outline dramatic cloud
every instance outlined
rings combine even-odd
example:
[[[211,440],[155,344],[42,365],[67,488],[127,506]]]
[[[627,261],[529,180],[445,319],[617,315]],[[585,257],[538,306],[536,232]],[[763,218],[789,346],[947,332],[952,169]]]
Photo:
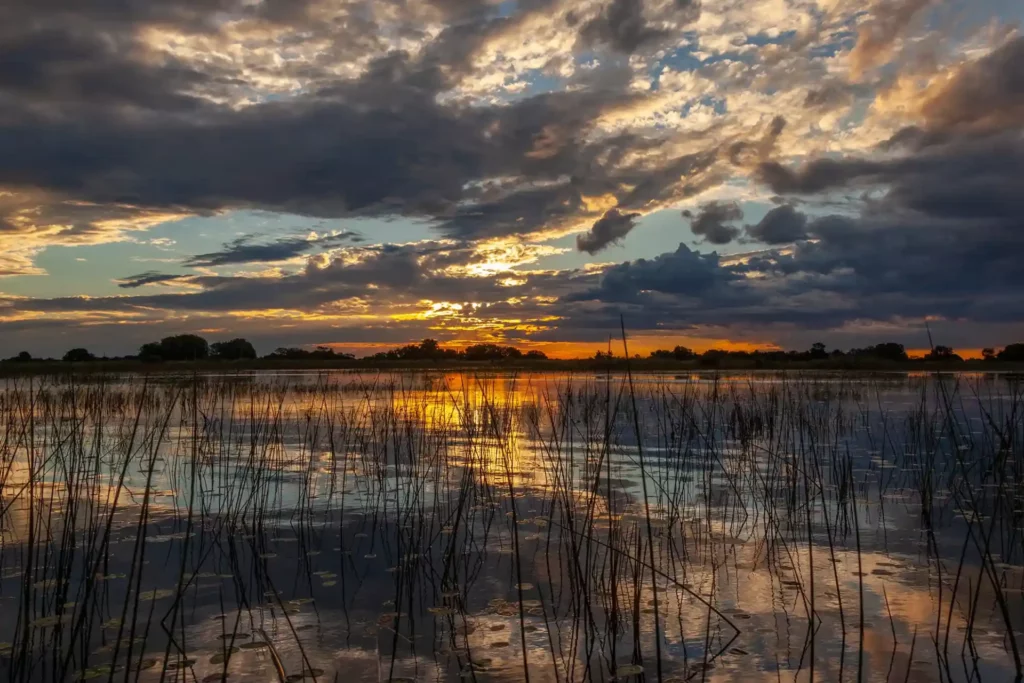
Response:
[[[806,227],[807,223],[806,216],[787,204],[772,209],[756,224],[746,226],[747,235],[757,241],[770,245],[790,243],[807,237]]]
[[[873,4],[871,16],[860,28],[857,42],[850,55],[851,71],[854,78],[860,78],[865,71],[878,65],[886,59],[903,32],[918,13],[933,0],[878,0]]]
[[[629,54],[643,46],[662,39],[666,36],[666,31],[653,28],[647,23],[643,15],[644,0],[613,0],[601,14],[588,22],[582,27],[581,36],[590,43],[604,43],[621,52]]]
[[[119,288],[128,289],[134,289],[148,285],[159,284],[165,284],[180,280],[185,276],[161,273],[154,271],[147,271],[147,272],[122,278],[117,280]]]
[[[684,217],[691,219],[691,229],[694,235],[704,237],[707,242],[716,245],[727,244],[740,235],[740,228],[727,224],[731,222],[742,220],[743,212],[737,203],[733,202],[724,203],[716,202],[710,202],[701,206],[697,214],[693,215],[688,209],[682,213]]]
[[[360,237],[352,233],[342,233],[316,238],[284,238],[268,243],[253,243],[253,236],[244,236],[224,245],[224,250],[192,256],[185,261],[184,265],[194,267],[211,267],[235,264],[284,261],[317,249],[324,249],[341,244],[347,241],[360,241]]]
[[[594,254],[626,236],[635,226],[635,221],[640,215],[636,213],[622,213],[617,209],[610,209],[604,216],[594,223],[590,231],[582,235],[577,236],[577,248],[581,251]]]
[[[601,340],[625,314],[637,331],[772,340],[879,326],[909,330],[926,318],[996,334],[1020,324],[1020,216],[1024,215],[1024,44],[1007,5],[993,0],[879,0],[870,4],[814,0],[753,0],[747,3],[680,0],[170,0],[18,1],[0,4],[0,354],[21,343],[60,344],[55,325],[128,344],[159,330],[243,330],[266,343],[406,340],[429,334],[456,339]],[[630,261],[608,264],[590,258],[619,242]],[[674,235],[684,205],[692,234]],[[744,226],[743,212],[765,218]]]
[[[948,84],[923,102],[921,111],[930,128],[944,130],[961,127],[976,131],[1014,127],[1019,128],[1024,120],[1024,37],[1017,37],[982,59],[967,64],[952,78]]]

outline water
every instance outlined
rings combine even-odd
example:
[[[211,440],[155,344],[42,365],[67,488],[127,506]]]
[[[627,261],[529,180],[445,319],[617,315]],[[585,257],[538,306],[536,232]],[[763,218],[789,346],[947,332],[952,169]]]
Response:
[[[0,673],[10,680],[268,681],[645,680],[1013,681],[1024,622],[1022,386],[1002,376],[817,375],[635,376],[456,374],[254,373],[216,375],[9,380],[0,394],[2,542],[0,592]]]

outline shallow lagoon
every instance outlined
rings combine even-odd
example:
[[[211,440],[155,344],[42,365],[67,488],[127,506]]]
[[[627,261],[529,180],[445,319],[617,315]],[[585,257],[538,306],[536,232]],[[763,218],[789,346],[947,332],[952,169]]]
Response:
[[[268,681],[289,680],[706,680],[1008,681],[1014,679],[1024,626],[1022,520],[1024,513],[1024,386],[1007,376],[740,374],[731,376],[255,373],[189,376],[9,379],[0,393],[2,544],[0,592],[0,674],[11,680]]]

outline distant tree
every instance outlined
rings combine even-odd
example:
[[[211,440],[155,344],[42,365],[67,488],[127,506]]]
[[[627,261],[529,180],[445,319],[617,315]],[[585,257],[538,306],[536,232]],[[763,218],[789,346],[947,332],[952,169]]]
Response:
[[[217,342],[213,343],[210,347],[210,355],[214,358],[225,360],[232,360],[253,359],[257,358],[256,350],[250,342],[242,338],[237,338],[229,341]]]
[[[861,349],[851,349],[849,355],[858,356],[863,356],[892,361],[896,362],[907,361],[908,357],[906,353],[905,348],[902,344],[892,342],[888,342]]]
[[[699,361],[702,366],[709,367],[718,367],[723,359],[731,355],[729,351],[718,349],[708,349],[699,356]]]
[[[354,355],[347,353],[336,353],[331,347],[325,346],[317,346],[313,350],[309,350],[298,347],[284,347],[276,349],[274,352],[267,356],[268,359],[281,360],[337,360],[342,359],[349,360],[354,358]]]
[[[963,361],[962,357],[956,354],[950,346],[936,345],[929,353],[924,356],[924,360],[935,361]]]
[[[696,353],[688,347],[677,345],[672,351],[672,355],[675,360],[689,360],[697,357]]]
[[[16,355],[10,358],[4,359],[4,362],[28,362],[33,360],[33,359],[30,353],[26,351],[21,351]]]
[[[672,360],[680,360],[678,361],[690,360],[697,357],[696,353],[687,347],[676,345],[673,350],[661,349],[653,351],[648,356],[653,359]]]
[[[86,362],[95,360],[95,356],[84,348],[75,348],[66,352],[63,357],[63,362]]]
[[[824,359],[828,357],[825,344],[816,341],[811,347],[809,353],[810,359],[815,360]]]
[[[160,343],[161,353],[165,360],[201,360],[209,357],[209,344],[204,338],[191,334],[184,334],[163,338]]]
[[[1006,346],[996,356],[999,361],[1010,362],[1024,362],[1024,343],[1014,343]]]
[[[523,357],[530,360],[546,360],[547,358],[546,354],[539,350],[530,350],[525,353]]]
[[[491,343],[482,343],[468,346],[459,354],[462,359],[473,361],[515,359],[522,357],[522,352],[514,347],[510,346],[504,346]]]
[[[147,343],[141,347],[139,355],[143,360],[165,360],[169,361],[202,360],[209,357],[209,345],[204,338],[191,334],[182,334],[163,338],[160,342]]]
[[[162,360],[161,347],[159,342],[150,342],[141,347],[138,355],[139,359],[145,361],[157,361]]]
[[[595,354],[593,358],[596,360],[610,360],[614,358],[614,353],[602,351],[598,350]]]
[[[992,348],[988,347],[982,349],[982,357],[984,361],[992,361],[996,360],[996,351]]]

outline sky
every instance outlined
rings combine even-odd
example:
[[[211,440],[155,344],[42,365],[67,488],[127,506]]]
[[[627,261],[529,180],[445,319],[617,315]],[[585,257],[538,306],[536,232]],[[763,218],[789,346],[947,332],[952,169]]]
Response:
[[[661,348],[807,348],[816,341],[844,349],[886,341],[926,348],[929,339],[967,351],[1024,341],[1024,3],[1011,0],[221,0],[11,0],[0,4],[0,355],[59,356],[74,346],[109,356],[135,353],[140,345],[174,333],[197,333],[213,341],[245,336],[264,354],[280,346],[330,345],[362,354],[429,337],[454,345],[495,341],[565,357],[591,354],[628,329],[633,352]]]

